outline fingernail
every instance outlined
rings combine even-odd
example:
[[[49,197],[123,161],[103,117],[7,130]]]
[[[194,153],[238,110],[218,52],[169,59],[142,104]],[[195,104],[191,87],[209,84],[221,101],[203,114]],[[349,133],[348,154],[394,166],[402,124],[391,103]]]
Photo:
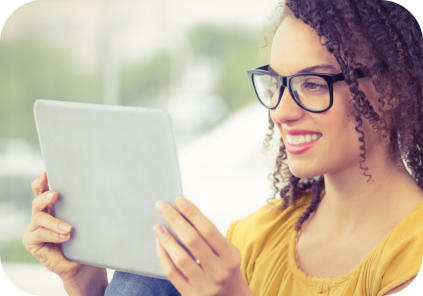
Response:
[[[69,237],[69,234],[59,234],[59,238],[61,239],[65,239]]]
[[[156,235],[156,236],[160,238],[164,236],[165,235],[165,231],[163,227],[161,226],[156,225],[155,227],[154,225],[154,232]]]
[[[54,194],[52,191],[50,194],[49,192],[46,196],[46,200],[51,200],[53,198]]]
[[[155,203],[156,207],[161,214],[166,214],[168,211],[168,206],[165,202],[161,201],[159,201]]]
[[[63,223],[59,223],[58,228],[59,226],[59,229],[63,231],[67,231],[68,232],[71,228],[71,226],[67,224]]]
[[[185,211],[189,209],[190,205],[186,198],[182,197],[180,197],[177,199],[177,203],[179,203],[179,205],[181,209],[181,210]]]

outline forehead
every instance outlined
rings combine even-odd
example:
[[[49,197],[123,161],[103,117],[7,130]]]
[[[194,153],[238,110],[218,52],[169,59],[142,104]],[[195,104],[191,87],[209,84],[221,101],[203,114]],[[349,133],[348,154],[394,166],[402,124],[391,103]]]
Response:
[[[305,68],[316,65],[327,64],[333,65],[335,68],[340,69],[335,57],[328,52],[325,46],[320,44],[320,39],[316,32],[309,26],[300,20],[291,16],[287,16],[279,26],[275,34],[272,42],[270,64],[273,69],[281,75],[291,75]]]

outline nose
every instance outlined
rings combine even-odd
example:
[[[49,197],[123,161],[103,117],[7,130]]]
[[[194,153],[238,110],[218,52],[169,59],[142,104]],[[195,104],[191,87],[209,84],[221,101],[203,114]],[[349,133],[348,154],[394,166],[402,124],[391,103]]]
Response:
[[[303,117],[306,111],[303,109],[295,102],[287,88],[284,89],[280,102],[276,109],[271,110],[270,114],[272,119],[274,123],[280,123],[291,122],[296,121]]]

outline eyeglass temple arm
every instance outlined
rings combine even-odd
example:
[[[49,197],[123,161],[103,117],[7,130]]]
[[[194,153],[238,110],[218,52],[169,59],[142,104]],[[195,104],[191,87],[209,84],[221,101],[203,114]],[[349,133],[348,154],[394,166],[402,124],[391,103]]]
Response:
[[[370,68],[366,67],[354,69],[354,73],[357,78],[363,78],[369,76],[370,70],[371,69],[376,72],[381,72],[381,73],[385,72],[388,68],[388,65],[385,63],[378,63]],[[344,76],[342,73],[342,77],[344,78]],[[337,76],[336,78],[338,78]]]
[[[363,78],[367,76],[368,76],[368,71],[369,70],[360,68],[358,69],[354,69],[354,73],[357,78]],[[332,77],[332,82],[335,82],[345,80],[345,75],[342,73],[340,73]]]

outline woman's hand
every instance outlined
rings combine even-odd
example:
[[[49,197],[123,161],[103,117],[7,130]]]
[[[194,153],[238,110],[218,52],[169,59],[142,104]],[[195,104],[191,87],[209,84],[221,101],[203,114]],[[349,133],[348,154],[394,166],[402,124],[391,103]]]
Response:
[[[60,276],[64,283],[65,288],[68,293],[72,295],[101,295],[107,285],[107,275],[105,269],[90,266],[67,260],[63,255],[61,249],[60,244],[69,240],[72,228],[68,223],[54,217],[53,204],[58,200],[58,194],[48,190],[47,174],[45,172],[32,183],[32,189],[35,196],[32,203],[32,216],[29,224],[22,237],[23,244],[27,251],[50,270]],[[89,289],[85,289],[86,285],[90,285]]]
[[[228,295],[232,296],[241,295],[253,295],[242,276],[240,268],[241,260],[240,253],[197,208],[185,198],[181,197],[176,200],[177,210],[165,202],[158,202],[156,206],[159,212],[187,248],[195,258],[194,260],[163,226],[155,226],[154,231],[158,242],[157,253],[159,261],[168,278],[182,295]]]

